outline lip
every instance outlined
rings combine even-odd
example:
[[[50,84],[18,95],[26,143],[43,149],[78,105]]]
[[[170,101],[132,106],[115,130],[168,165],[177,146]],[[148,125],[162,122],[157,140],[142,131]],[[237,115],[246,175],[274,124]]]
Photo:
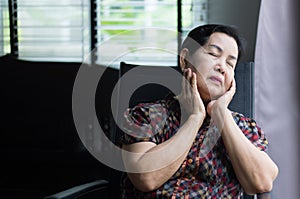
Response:
[[[211,76],[210,79],[215,82],[220,83],[218,84],[222,85],[222,78],[221,78],[217,76]]]

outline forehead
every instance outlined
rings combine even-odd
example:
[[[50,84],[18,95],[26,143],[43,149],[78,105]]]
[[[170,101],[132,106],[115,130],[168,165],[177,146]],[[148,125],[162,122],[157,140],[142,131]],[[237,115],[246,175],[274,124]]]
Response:
[[[237,56],[238,54],[238,47],[236,42],[234,38],[224,33],[216,32],[215,31],[209,38],[207,42],[204,46],[206,47],[215,46],[219,46],[222,50],[227,52],[231,54],[232,55]]]

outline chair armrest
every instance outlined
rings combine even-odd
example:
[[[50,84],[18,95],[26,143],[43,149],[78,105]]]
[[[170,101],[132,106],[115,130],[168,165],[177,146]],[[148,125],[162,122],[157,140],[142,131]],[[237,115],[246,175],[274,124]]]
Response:
[[[266,193],[261,193],[254,195],[250,195],[244,194],[243,199],[271,199],[271,192],[264,192]]]
[[[271,199],[271,192],[267,192],[263,193],[257,194],[257,199]]]
[[[95,181],[77,186],[71,188],[60,192],[55,194],[44,197],[44,199],[70,199],[77,198],[82,195],[84,195],[90,192],[103,190],[104,191],[108,189],[109,182],[105,180],[99,180]],[[101,197],[100,195],[99,197]]]

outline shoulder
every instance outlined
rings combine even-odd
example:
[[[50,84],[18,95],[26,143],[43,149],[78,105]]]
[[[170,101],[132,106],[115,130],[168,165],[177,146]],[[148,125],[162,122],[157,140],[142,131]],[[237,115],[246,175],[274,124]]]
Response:
[[[257,125],[257,121],[256,123],[255,119],[248,117],[240,113],[236,112],[231,112],[233,117],[235,121],[238,125],[240,127],[245,127],[254,128],[252,127],[261,128]]]
[[[179,112],[179,105],[177,101],[172,94],[168,94],[165,98],[158,100],[154,102],[146,103],[140,103],[132,108],[130,108],[125,111],[124,115],[126,119],[134,119],[135,122],[140,123],[148,123],[148,124],[157,122],[164,121],[168,115],[172,112]]]
[[[166,105],[166,100],[159,100],[153,103],[141,103],[132,108],[127,109],[124,113],[122,124],[123,135],[121,142],[128,144],[145,141],[153,142],[157,144],[157,135],[160,131],[160,129],[163,129],[164,122],[168,116],[168,111]]]
[[[232,112],[232,117],[233,115],[234,120],[245,136],[255,145],[262,150],[267,150],[268,142],[265,134],[261,127],[259,126],[255,120],[255,119],[247,117],[240,113],[234,112]]]
[[[236,112],[232,112],[232,117],[233,115],[234,120],[239,127],[244,133],[246,135],[253,131],[257,132],[257,131],[261,132],[262,130],[254,119],[252,118],[247,117],[240,113]]]
[[[154,117],[158,117],[162,115],[167,111],[166,107],[166,103],[165,100],[161,100],[151,103],[141,103],[137,105],[132,108],[128,108],[125,112],[124,115],[126,119],[135,119],[130,122],[141,123],[151,123],[151,121]]]

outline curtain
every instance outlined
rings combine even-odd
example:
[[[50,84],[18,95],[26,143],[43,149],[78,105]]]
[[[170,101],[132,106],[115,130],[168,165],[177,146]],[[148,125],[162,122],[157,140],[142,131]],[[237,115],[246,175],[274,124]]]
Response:
[[[279,167],[279,175],[274,184],[272,194],[272,198],[278,199],[287,198],[299,198],[299,179],[300,175],[299,168],[299,130],[299,86],[299,63],[296,59],[299,55],[296,48],[298,44],[297,35],[297,18],[295,15],[296,7],[294,1],[279,0],[275,2],[271,0],[262,0],[261,4],[258,27],[255,56],[255,118],[267,135],[269,142],[269,154]]]

